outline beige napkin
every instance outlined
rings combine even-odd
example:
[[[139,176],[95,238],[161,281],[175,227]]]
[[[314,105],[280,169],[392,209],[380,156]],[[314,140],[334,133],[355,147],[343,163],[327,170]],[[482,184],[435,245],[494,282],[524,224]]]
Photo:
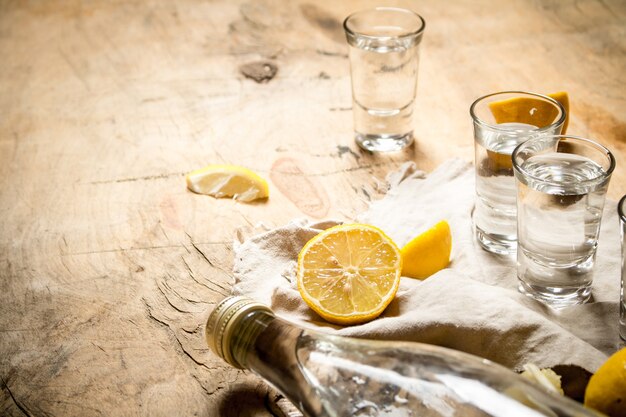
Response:
[[[382,229],[400,246],[444,218],[449,222],[454,239],[450,266],[423,281],[403,277],[396,298],[379,318],[365,324],[341,328],[326,322],[309,309],[296,290],[295,271],[297,255],[305,243],[321,230],[337,223],[332,221],[312,224],[304,220],[296,220],[282,227],[264,232],[246,239],[241,237],[235,242],[234,293],[250,296],[271,306],[279,316],[303,326],[341,335],[380,339],[414,341],[439,345],[471,353],[494,361],[513,369],[520,369],[527,361],[545,367],[561,364],[576,364],[592,372],[620,345],[617,326],[619,286],[619,230],[615,202],[607,201],[603,218],[595,273],[592,303],[554,311],[531,299],[518,293],[514,258],[492,255],[480,249],[473,237],[471,215],[474,202],[474,172],[471,164],[458,160],[449,160],[427,176],[409,162],[399,171],[388,176],[390,189],[384,198],[371,204],[369,209],[354,221],[376,225]]]

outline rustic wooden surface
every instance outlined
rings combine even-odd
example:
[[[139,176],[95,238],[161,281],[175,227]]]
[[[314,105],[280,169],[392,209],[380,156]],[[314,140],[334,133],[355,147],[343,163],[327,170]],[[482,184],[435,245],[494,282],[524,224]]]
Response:
[[[351,101],[347,49],[340,21],[351,12],[377,2],[325,1],[38,1],[0,0],[0,416],[263,416],[278,415],[273,392],[255,376],[231,368],[207,351],[202,328],[211,306],[230,291],[233,238],[237,229],[261,223],[275,227],[297,217],[350,219],[381,194],[377,181],[409,159],[427,171],[449,157],[473,158],[469,104],[480,95],[509,88],[549,93],[567,89],[572,100],[570,132],[597,139],[615,152],[618,163],[608,195],[615,200],[626,192],[626,2],[607,0],[427,1],[395,2],[418,11],[428,21],[422,48],[416,121],[417,146],[397,155],[375,156],[359,151],[352,139]],[[210,163],[231,163],[250,167],[270,180],[271,197],[267,202],[247,205],[193,194],[185,190],[184,173]],[[266,61],[274,77],[248,78],[250,67]]]

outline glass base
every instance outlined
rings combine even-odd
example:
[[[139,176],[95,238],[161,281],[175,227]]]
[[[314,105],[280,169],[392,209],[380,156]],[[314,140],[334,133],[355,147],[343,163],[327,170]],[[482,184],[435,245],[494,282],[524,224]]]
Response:
[[[413,143],[413,136],[412,131],[402,135],[381,135],[363,134],[356,132],[355,135],[355,142],[363,149],[372,152],[389,152],[402,150],[409,146]]]
[[[519,287],[518,288],[521,293],[545,304],[552,308],[559,309],[574,305],[586,303],[591,298],[591,285],[580,287],[547,287],[528,284],[520,279]]]
[[[505,235],[500,235],[488,234],[479,228],[475,226],[475,235],[478,242],[482,248],[489,252],[501,255],[512,255],[516,253],[517,247],[517,238]]]

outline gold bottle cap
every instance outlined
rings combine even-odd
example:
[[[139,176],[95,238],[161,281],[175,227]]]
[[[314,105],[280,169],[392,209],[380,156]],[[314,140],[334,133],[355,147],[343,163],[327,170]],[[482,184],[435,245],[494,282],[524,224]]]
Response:
[[[273,316],[273,312],[265,305],[247,297],[239,296],[229,296],[218,303],[212,312],[207,321],[205,334],[207,343],[210,349],[221,358],[233,366],[241,369],[241,366],[234,358],[230,347],[233,334],[240,320],[253,311],[263,311],[267,312]]]

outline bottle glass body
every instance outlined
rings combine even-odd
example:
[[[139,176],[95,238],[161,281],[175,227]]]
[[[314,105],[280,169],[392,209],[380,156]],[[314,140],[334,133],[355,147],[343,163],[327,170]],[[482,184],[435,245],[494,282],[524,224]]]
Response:
[[[525,416],[592,416],[590,412],[573,401],[545,391],[503,367],[486,360],[444,348],[416,343],[365,340],[328,335],[300,328],[262,312],[253,312],[246,318],[255,332],[246,331],[247,337],[234,337],[232,346],[235,359],[244,367],[250,369],[271,383],[308,417],[387,416],[401,417],[432,416],[496,416],[500,417]]]

